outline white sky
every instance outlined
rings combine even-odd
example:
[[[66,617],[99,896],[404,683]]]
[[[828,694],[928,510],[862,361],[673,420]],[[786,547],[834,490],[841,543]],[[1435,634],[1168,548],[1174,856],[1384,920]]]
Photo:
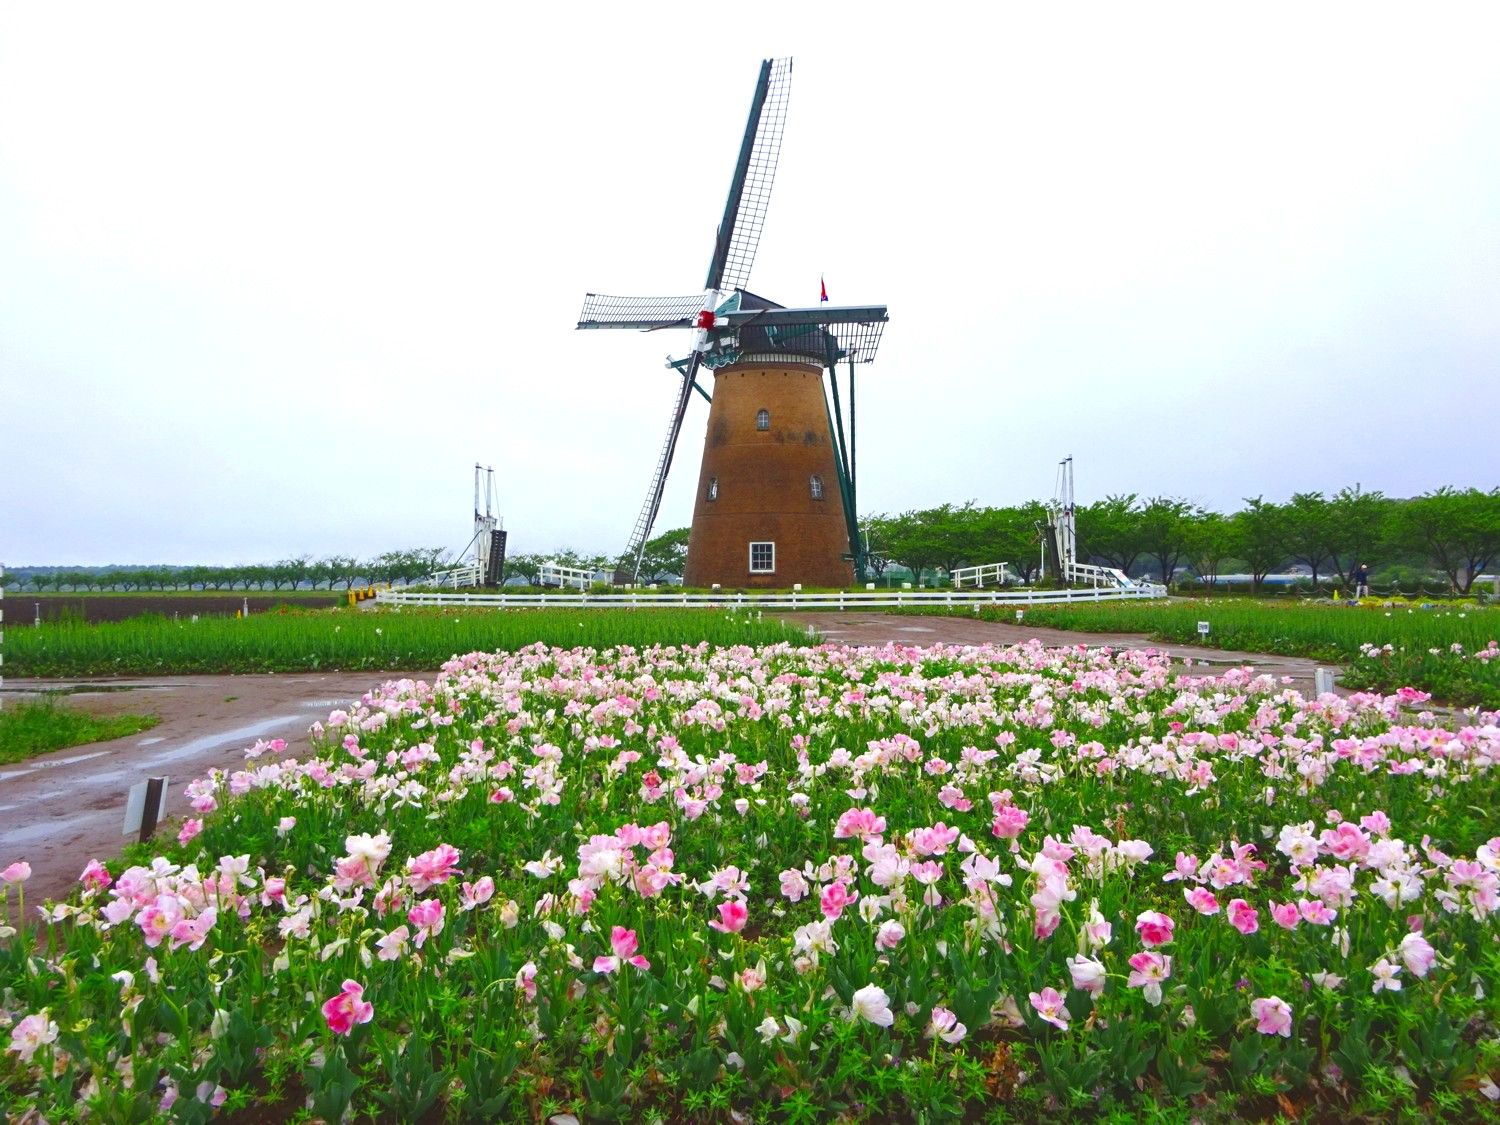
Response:
[[[576,333],[583,293],[690,294],[701,285],[761,57],[796,57],[779,177],[750,287],[785,304],[815,303],[821,273],[834,303],[888,302],[892,314],[878,362],[860,370],[860,503],[867,514],[971,499],[996,505],[1049,495],[1058,458],[1074,453],[1081,501],[1112,492],[1169,493],[1230,510],[1245,496],[1354,484],[1407,496],[1441,484],[1500,484],[1495,422],[1500,396],[1500,10],[1492,5],[1023,6],[735,5],[0,5],[0,559],[12,565],[246,561],[468,541],[472,464],[495,465],[512,551],[618,551],[641,503],[674,394],[663,356],[685,350],[686,333]],[[687,523],[707,406],[695,398],[657,530]]]

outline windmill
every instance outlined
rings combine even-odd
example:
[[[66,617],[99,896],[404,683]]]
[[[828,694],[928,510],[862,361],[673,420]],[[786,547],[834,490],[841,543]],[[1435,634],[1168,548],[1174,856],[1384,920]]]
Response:
[[[644,299],[587,293],[578,329],[691,329],[694,343],[686,357],[667,362],[682,377],[647,493],[614,576],[617,584],[636,581],[644,548],[656,518],[686,412],[695,391],[711,404],[684,579],[686,585],[764,586],[793,584],[846,585],[852,576],[863,577],[863,553],[856,520],[854,366],[873,361],[887,317],[886,306],[788,308],[746,290],[773,186],[789,95],[791,59],[763,61],[702,294]],[[847,365],[849,420],[845,428],[838,378],[839,363]],[[712,393],[698,379],[704,367],[714,374]],[[831,409],[821,376],[828,372]]]

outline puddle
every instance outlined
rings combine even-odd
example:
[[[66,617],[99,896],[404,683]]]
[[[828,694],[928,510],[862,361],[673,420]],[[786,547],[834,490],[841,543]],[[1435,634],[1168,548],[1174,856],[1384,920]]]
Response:
[[[35,762],[31,769],[45,769],[77,763],[108,755],[111,751],[101,750],[88,753],[62,758]]]
[[[160,743],[166,740],[164,736],[154,736],[140,740],[136,745],[143,747]]]

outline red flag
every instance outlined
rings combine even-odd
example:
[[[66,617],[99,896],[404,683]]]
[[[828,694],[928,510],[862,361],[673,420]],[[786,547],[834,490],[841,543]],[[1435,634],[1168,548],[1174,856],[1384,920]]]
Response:
[[[826,284],[820,275],[820,288],[821,292],[820,301],[825,303],[829,300],[826,288]]]

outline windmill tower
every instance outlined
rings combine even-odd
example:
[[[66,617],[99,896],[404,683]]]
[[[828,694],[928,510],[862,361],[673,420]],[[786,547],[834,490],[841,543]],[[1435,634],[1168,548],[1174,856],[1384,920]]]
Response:
[[[694,346],[685,358],[667,362],[682,375],[666,435],[641,509],[614,577],[617,583],[633,581],[658,511],[686,411],[694,390],[711,403],[684,579],[691,586],[786,586],[796,583],[838,586],[863,575],[863,552],[857,527],[854,392],[854,365],[873,361],[887,317],[885,306],[787,308],[746,290],[774,180],[789,94],[791,60],[763,61],[702,295],[640,299],[587,293],[578,329],[692,329]],[[845,427],[838,377],[839,364],[847,366],[849,417]],[[711,392],[698,379],[704,367],[713,373]]]

